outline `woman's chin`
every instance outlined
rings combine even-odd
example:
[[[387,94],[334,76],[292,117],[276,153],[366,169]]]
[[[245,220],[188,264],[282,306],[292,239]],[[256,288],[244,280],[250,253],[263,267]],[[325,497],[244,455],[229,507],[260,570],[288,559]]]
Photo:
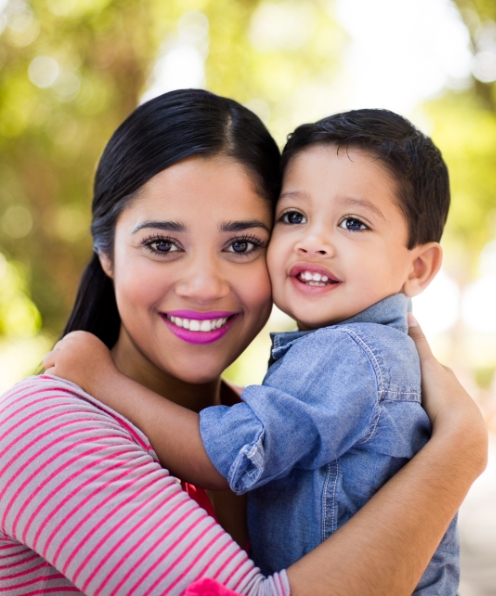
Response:
[[[198,362],[193,359],[183,363],[176,363],[176,365],[172,367],[167,367],[170,373],[179,380],[192,385],[207,384],[216,381],[221,375],[227,366],[225,362],[219,363],[218,361],[210,363],[203,361]]]

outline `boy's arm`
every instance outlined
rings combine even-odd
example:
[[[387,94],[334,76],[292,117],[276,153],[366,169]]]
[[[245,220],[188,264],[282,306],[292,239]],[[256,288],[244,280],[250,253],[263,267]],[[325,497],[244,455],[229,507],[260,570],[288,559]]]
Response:
[[[225,490],[229,488],[227,481],[214,467],[206,452],[201,439],[198,414],[170,401],[122,374],[116,368],[113,374],[97,383],[92,395],[117,411],[127,418],[147,435],[162,464],[175,476],[185,481],[207,489],[216,490]]]
[[[230,408],[214,407],[206,408],[200,412],[200,431],[207,454],[219,472],[228,479],[231,489],[240,495],[274,480],[287,476],[293,468],[316,469],[339,457],[353,446],[373,436],[378,414],[378,396],[375,370],[363,349],[347,333],[331,331],[299,340],[285,355],[283,360],[273,365],[262,386],[248,386],[243,393],[243,402]]]
[[[224,490],[229,488],[226,480],[214,467],[205,450],[200,435],[198,414],[176,404],[157,394],[119,372],[115,365],[108,349],[95,335],[81,331],[76,331],[64,337],[44,359],[46,372],[72,381],[103,403],[123,415],[147,435],[161,462],[173,475],[201,487],[213,490]]]

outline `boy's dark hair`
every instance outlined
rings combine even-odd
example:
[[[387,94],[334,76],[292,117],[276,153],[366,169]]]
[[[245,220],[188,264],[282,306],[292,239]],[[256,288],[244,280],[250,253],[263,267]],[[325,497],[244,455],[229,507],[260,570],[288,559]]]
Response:
[[[361,149],[377,157],[387,168],[397,182],[399,205],[407,221],[409,231],[408,244],[409,249],[428,242],[440,240],[447,217],[450,203],[449,174],[440,151],[429,138],[418,130],[406,119],[390,111],[381,109],[362,109],[340,113],[323,119],[315,123],[300,125],[289,137],[282,156],[282,172],[298,153],[311,146],[332,144],[345,149],[352,147]]]

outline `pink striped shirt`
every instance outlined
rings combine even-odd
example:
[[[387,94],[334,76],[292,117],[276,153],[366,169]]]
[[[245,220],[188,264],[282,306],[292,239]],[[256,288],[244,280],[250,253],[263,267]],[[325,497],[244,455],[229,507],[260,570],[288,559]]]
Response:
[[[43,375],[26,379],[0,398],[0,595],[80,594],[109,596],[134,595],[179,595],[195,580],[208,577],[241,594],[252,596],[289,596],[289,585],[285,571],[265,579],[246,555],[203,509],[190,499],[175,480],[161,466],[146,436],[124,418],[85,393],[76,385],[55,377]]]

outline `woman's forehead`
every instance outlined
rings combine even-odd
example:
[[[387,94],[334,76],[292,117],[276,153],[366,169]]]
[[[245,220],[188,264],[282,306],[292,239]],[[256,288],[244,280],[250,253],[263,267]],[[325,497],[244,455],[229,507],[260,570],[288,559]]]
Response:
[[[141,188],[135,200],[129,205],[125,219],[135,221],[135,225],[147,221],[164,221],[175,222],[186,228],[202,222],[226,222],[242,220],[260,220],[270,226],[271,208],[269,202],[258,194],[255,183],[241,164],[229,159],[217,157],[208,159],[202,158],[190,158],[177,163],[154,176]]]

